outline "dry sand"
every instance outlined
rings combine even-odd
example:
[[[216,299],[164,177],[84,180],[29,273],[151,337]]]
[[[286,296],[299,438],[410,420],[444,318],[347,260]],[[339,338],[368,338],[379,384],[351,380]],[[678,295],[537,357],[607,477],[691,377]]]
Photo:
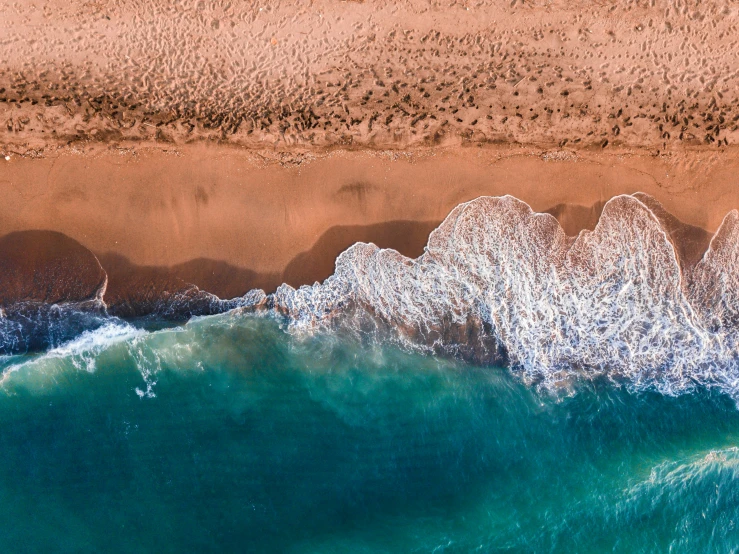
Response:
[[[235,2],[228,0],[22,0],[0,0],[0,118],[7,142],[42,151],[53,141],[139,139],[182,142],[208,137],[246,145],[321,147],[339,145],[404,148],[408,146],[497,141],[557,145],[632,146],[664,149],[677,144],[731,144],[738,141],[739,5],[725,0],[371,0],[274,0]]]
[[[12,283],[22,297],[49,300],[66,291],[34,273],[37,288],[24,290],[17,256],[25,249],[36,253],[36,267],[54,268],[61,252],[80,252],[73,272],[90,275],[67,291],[70,297],[83,297],[100,288],[96,257],[108,277],[106,300],[115,304],[149,304],[192,283],[226,298],[258,286],[269,290],[284,281],[296,286],[329,276],[336,254],[357,241],[371,241],[415,257],[421,253],[429,232],[459,203],[483,195],[513,194],[538,210],[555,214],[569,234],[594,226],[603,203],[616,194],[642,191],[653,196],[681,221],[706,231],[700,239],[685,239],[685,258],[695,258],[728,211],[739,206],[739,151],[731,145],[739,141],[739,6],[724,2],[656,1],[401,1],[275,0],[256,2],[114,0],[106,2],[0,1],[0,235],[11,233],[0,245],[0,281]]]

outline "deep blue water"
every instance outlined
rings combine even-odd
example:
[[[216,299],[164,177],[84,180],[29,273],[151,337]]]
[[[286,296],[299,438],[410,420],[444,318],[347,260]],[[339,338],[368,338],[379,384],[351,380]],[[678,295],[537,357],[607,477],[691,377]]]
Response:
[[[412,552],[739,552],[739,411],[733,398],[701,389],[674,397],[605,380],[578,380],[556,390],[540,390],[508,369],[472,366],[377,345],[363,345],[337,334],[297,338],[283,331],[275,320],[231,313],[192,321],[183,327],[145,332],[118,323],[103,327],[48,353],[4,358],[0,408],[0,552],[263,552],[267,553]]]

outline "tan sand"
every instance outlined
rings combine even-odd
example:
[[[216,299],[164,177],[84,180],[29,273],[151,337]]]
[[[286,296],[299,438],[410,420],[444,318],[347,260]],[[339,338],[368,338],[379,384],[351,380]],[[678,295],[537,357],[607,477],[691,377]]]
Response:
[[[323,155],[271,159],[247,149],[200,145],[163,151],[159,149],[120,150],[97,147],[78,155],[69,151],[41,158],[12,157],[9,162],[0,160],[0,186],[3,192],[0,217],[2,231],[47,230],[62,233],[95,253],[111,276],[110,293],[130,280],[135,265],[161,269],[154,274],[195,284],[225,297],[234,296],[256,286],[269,289],[286,280],[295,286],[327,277],[337,254],[356,241],[371,241],[416,257],[421,253],[429,231],[459,203],[484,195],[514,194],[538,211],[551,211],[570,235],[595,225],[603,202],[616,195],[641,191],[653,196],[681,221],[714,232],[727,212],[739,205],[739,151],[729,149],[720,155],[705,151],[653,155],[642,153],[548,151],[496,146],[401,152],[336,151]]]
[[[194,284],[228,298],[257,286],[269,290],[284,281],[297,286],[330,275],[336,255],[355,241],[372,241],[411,256],[420,254],[430,230],[458,204],[481,195],[516,195],[538,211],[553,212],[570,235],[594,226],[604,202],[618,193],[646,192],[692,230],[663,215],[685,263],[693,263],[728,211],[739,206],[739,151],[732,145],[739,140],[739,7],[722,1],[462,0],[282,0],[234,2],[218,0],[0,1],[0,234],[42,230],[64,234],[67,251],[94,252],[108,277],[106,301],[145,304]],[[35,236],[36,265],[51,272],[57,262],[55,235]],[[20,289],[29,298],[52,298],[53,282],[41,278],[37,288]],[[14,261],[22,248],[13,245],[5,263],[8,282],[19,283]],[[92,275],[73,293],[96,288],[99,277]],[[79,263],[96,266],[85,253]]]
[[[55,143],[85,140],[120,142],[125,139],[186,142],[207,137],[255,146],[302,147],[348,146],[407,148],[411,146],[498,141],[531,144],[609,147],[622,145],[663,149],[689,144],[720,146],[737,142],[739,113],[739,5],[723,0],[416,0],[246,0],[112,0],[101,2],[78,0],[0,0],[0,119],[6,144],[42,151]]]

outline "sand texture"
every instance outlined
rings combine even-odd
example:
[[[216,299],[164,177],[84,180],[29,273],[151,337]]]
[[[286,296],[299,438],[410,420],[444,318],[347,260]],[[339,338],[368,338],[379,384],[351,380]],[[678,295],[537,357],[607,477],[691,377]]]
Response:
[[[36,152],[71,141],[108,141],[139,140],[182,143],[206,138],[246,145],[317,148],[339,146],[391,148],[472,142],[507,142],[582,147],[637,146],[663,150],[677,145],[726,145],[738,142],[739,7],[735,2],[679,0],[625,0],[619,1],[565,0],[280,0],[237,2],[214,0],[114,0],[103,2],[71,0],[0,0],[0,142],[6,149]]]

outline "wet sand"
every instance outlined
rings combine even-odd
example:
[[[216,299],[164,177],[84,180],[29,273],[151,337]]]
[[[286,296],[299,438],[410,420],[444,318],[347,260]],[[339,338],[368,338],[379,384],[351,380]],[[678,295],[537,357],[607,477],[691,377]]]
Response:
[[[0,238],[0,307],[19,302],[32,302],[52,304],[62,302],[79,302],[95,298],[105,290],[107,278],[106,273],[94,255],[81,244],[58,232],[29,230],[11,233]]]
[[[278,155],[233,147],[195,145],[164,149],[154,147],[120,150],[96,145],[83,153],[62,150],[58,155],[0,161],[3,202],[0,206],[0,226],[4,233],[33,230],[55,231],[73,240],[97,256],[110,278],[105,298],[122,302],[136,291],[148,298],[164,291],[184,290],[192,284],[226,299],[258,287],[270,291],[283,281],[296,286],[325,278],[331,273],[336,256],[354,242],[363,241],[394,248],[411,257],[420,255],[429,232],[459,203],[484,195],[512,194],[530,204],[534,210],[555,214],[569,235],[594,226],[604,202],[617,194],[643,192],[653,197],[681,222],[697,228],[699,237],[688,240],[689,232],[677,230],[676,240],[687,252],[682,256],[695,262],[727,212],[739,205],[739,192],[735,177],[739,172],[739,157],[731,147],[720,155],[703,150],[659,155],[629,152],[548,151],[500,146],[418,150],[410,152],[339,151],[310,155],[287,163]]]

